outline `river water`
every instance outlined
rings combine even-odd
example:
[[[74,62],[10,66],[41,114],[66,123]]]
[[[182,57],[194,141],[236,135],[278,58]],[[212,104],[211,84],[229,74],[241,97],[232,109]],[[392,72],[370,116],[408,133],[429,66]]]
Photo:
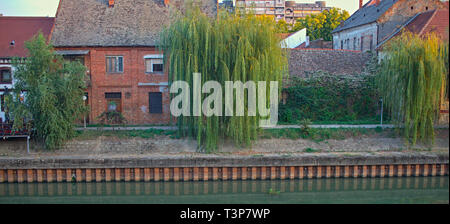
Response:
[[[345,204],[362,203],[376,204],[381,203],[409,204],[426,203],[449,203],[449,177],[412,177],[378,178],[357,178],[319,179],[252,181],[217,181],[183,182],[111,182],[89,183],[4,183],[0,184],[0,204],[61,203],[106,203],[130,203],[137,204],[141,203],[198,204],[218,203],[223,204],[231,203],[236,204],[251,204],[255,203],[262,204],[308,204],[313,203],[326,204],[341,203]]]

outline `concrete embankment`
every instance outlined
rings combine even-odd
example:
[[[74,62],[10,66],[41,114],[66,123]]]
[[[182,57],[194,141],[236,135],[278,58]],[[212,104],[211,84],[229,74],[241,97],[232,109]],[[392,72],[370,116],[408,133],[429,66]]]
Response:
[[[162,155],[127,157],[121,156],[114,157],[76,156],[31,157],[6,157],[0,158],[0,182],[61,182],[84,181],[89,182],[98,181],[180,181],[220,180],[281,179],[371,177],[432,176],[443,176],[448,175],[448,165],[449,157],[448,153],[416,152],[385,152],[381,153],[323,153],[273,154],[251,155],[247,156],[237,155]]]

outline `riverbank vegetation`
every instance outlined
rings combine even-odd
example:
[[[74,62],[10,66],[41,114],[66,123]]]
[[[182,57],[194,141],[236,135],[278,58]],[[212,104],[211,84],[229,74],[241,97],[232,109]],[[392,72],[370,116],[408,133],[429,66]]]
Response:
[[[278,81],[278,91],[281,91],[282,76],[287,74],[287,53],[282,50],[279,45],[280,39],[276,34],[276,23],[271,18],[248,15],[241,16],[220,11],[217,19],[211,19],[197,8],[189,8],[185,14],[174,19],[173,23],[162,32],[161,39],[161,48],[164,52],[165,64],[168,64],[169,82],[184,81],[193,87],[193,73],[201,73],[201,87],[206,82],[212,80],[217,82],[221,85],[221,89],[225,89],[225,81],[240,81],[244,83],[248,81],[267,81],[266,89],[268,89],[270,81]],[[206,116],[202,113],[198,116],[181,116],[176,120],[180,136],[188,136],[197,140],[199,147],[199,151],[210,152],[217,150],[219,142],[227,138],[233,140],[237,146],[250,146],[258,135],[260,116],[248,116],[248,98],[243,96],[245,116]],[[265,104],[267,109],[270,102],[270,91],[266,91],[266,97],[258,98],[256,104]],[[214,105],[214,107],[225,108],[225,100],[221,101],[222,106]],[[194,111],[194,105],[190,104],[189,111]],[[200,100],[202,103],[206,96],[201,94]],[[195,94],[189,92],[191,100]]]
[[[262,129],[259,134],[258,137],[262,139],[269,139],[274,138],[283,139],[310,139],[318,142],[329,139],[343,140],[347,138],[367,136],[376,135],[380,135],[392,137],[399,137],[393,129],[384,129],[378,128],[374,129],[352,128],[337,128],[333,129],[317,128],[310,128],[306,130],[302,128],[285,128],[283,129]],[[76,131],[75,139],[79,140],[94,139],[103,136],[107,137],[128,138],[156,138],[160,136],[167,136],[173,139],[177,139],[181,138],[177,130],[146,129],[148,130],[82,130]]]
[[[406,140],[414,145],[417,140],[428,142],[433,142],[435,137],[434,126],[439,115],[440,104],[447,87],[448,67],[448,43],[442,41],[436,36],[432,34],[424,36],[420,36],[409,33],[405,33],[400,36],[390,41],[384,48],[385,57],[382,60],[380,71],[377,81],[381,94],[385,100],[386,108],[392,116],[392,120],[399,126],[404,126],[401,130]]]
[[[57,149],[74,136],[75,122],[88,110],[83,101],[86,69],[80,62],[65,62],[61,56],[54,54],[52,46],[47,44],[44,36],[40,33],[24,44],[29,54],[25,61],[19,58],[13,59],[13,65],[16,69],[14,73],[14,87],[12,93],[5,97],[9,114],[13,121],[13,128],[19,130],[26,126],[29,131],[33,127],[35,137],[44,144],[47,149]]]
[[[291,78],[288,86],[284,90],[287,95],[286,104],[280,104],[279,119],[280,123],[285,124],[296,124],[305,119],[309,119],[316,124],[332,123],[349,124],[372,124],[380,122],[380,109],[379,94],[375,82],[375,74],[367,73],[363,74],[343,75],[333,75],[323,72],[317,72],[306,78]],[[388,117],[385,112],[383,119],[387,121]]]

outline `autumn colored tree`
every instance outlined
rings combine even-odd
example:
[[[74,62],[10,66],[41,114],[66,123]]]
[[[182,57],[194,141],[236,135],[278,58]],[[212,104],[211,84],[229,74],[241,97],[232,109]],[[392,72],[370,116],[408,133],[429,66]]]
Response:
[[[287,33],[291,32],[292,26],[293,25],[289,24],[284,20],[279,20],[276,25],[276,32],[279,33]]]
[[[307,28],[307,34],[310,38],[310,40],[315,40],[321,38],[326,41],[331,41],[332,37],[331,32],[340,25],[341,22],[346,20],[349,16],[349,14],[346,10],[342,10],[338,8],[333,8],[329,10],[326,10],[319,14],[313,14],[302,18],[298,18],[291,32],[295,32],[304,28]]]

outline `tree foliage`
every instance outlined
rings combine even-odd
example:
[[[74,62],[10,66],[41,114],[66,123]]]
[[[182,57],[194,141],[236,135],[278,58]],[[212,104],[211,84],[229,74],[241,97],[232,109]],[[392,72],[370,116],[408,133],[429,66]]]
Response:
[[[340,25],[341,22],[346,20],[349,16],[349,14],[346,10],[342,10],[338,8],[332,8],[332,9],[324,11],[318,14],[312,14],[302,18],[298,18],[291,32],[294,32],[306,28],[307,30],[307,34],[310,38],[310,40],[314,40],[322,38],[326,41],[332,41],[332,36],[331,32]]]
[[[379,98],[377,89],[375,85],[374,75],[362,73],[360,74],[346,74],[344,75],[330,74],[323,72],[315,72],[307,78],[301,78],[293,77],[289,82],[289,86],[284,89],[287,95],[286,104],[280,105],[279,120],[286,123],[295,124],[305,119],[309,119],[315,122],[322,121],[346,121],[369,120],[376,121],[379,107],[378,102]]]
[[[74,135],[74,122],[81,117],[82,113],[87,112],[82,98],[84,94],[85,83],[84,82],[85,68],[80,62],[65,62],[61,56],[54,54],[52,46],[46,44],[46,38],[40,33],[24,44],[28,50],[29,56],[24,60],[17,58],[13,59],[13,66],[16,68],[14,74],[15,83],[13,91],[11,95],[7,97],[7,106],[14,120],[12,128],[19,129],[32,122],[36,137],[44,142],[45,147],[49,149],[53,149],[57,148]]]
[[[384,48],[386,55],[382,62],[380,74],[378,80],[381,92],[384,98],[384,101],[394,121],[399,125],[404,125],[404,135],[407,139],[411,139],[413,146],[417,139],[427,141],[431,140],[434,141],[434,130],[433,126],[439,114],[439,110],[441,93],[447,88],[448,62],[448,43],[443,42],[433,34],[422,36],[409,33],[403,33],[402,35],[390,41]]]
[[[276,32],[279,33],[287,33],[291,32],[292,27],[290,23],[289,25],[285,20],[279,20],[276,24]]]
[[[224,90],[225,81],[266,81],[277,81],[281,84],[282,76],[287,73],[287,61],[286,52],[283,52],[279,45],[280,39],[276,34],[276,25],[273,19],[251,15],[240,16],[220,11],[217,19],[208,17],[197,8],[190,8],[183,16],[179,16],[172,24],[163,31],[161,39],[161,46],[164,51],[164,57],[169,67],[169,83],[179,80],[186,81],[192,88],[193,84],[193,72],[200,72],[202,86],[206,81],[213,80],[219,82]],[[190,136],[196,138],[201,149],[208,152],[218,149],[219,139],[232,138],[236,144],[243,146],[250,146],[252,141],[257,137],[260,116],[247,116],[247,97],[244,97],[245,115],[240,117],[213,116],[209,117],[201,116],[178,117],[177,122],[181,136]],[[266,106],[269,106],[269,91],[267,91]],[[191,112],[193,108],[192,102],[190,106]],[[202,102],[205,97],[202,93]],[[277,90],[281,90],[281,86]]]

